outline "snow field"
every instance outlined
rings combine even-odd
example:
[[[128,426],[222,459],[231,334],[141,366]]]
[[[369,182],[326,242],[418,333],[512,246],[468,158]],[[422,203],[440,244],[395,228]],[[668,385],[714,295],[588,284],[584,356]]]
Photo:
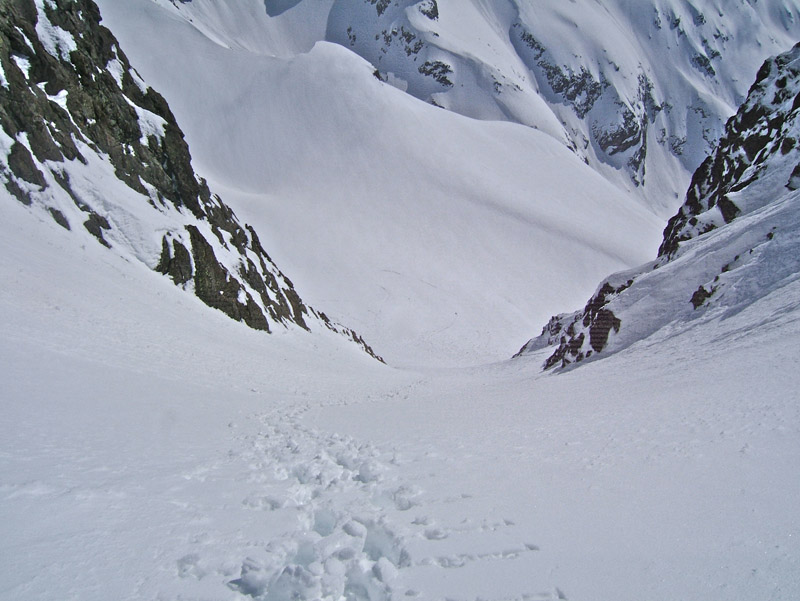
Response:
[[[127,256],[106,250],[86,233],[69,232],[0,190],[4,228],[0,246],[0,600],[155,599],[255,601],[303,599],[503,601],[796,600],[800,595],[799,434],[800,283],[793,276],[758,294],[731,286],[731,297],[754,301],[686,323],[667,323],[610,358],[555,376],[538,373],[544,354],[469,369],[438,367],[509,356],[553,312],[581,304],[602,275],[652,256],[660,224],[543,134],[510,124],[481,123],[426,106],[375,80],[367,64],[334,45],[288,36],[308,2],[268,2],[273,19],[256,18],[259,1],[241,2],[255,18],[245,24],[224,4],[194,0],[195,24],[176,18],[168,1],[100,2],[144,78],[165,93],[188,133],[198,168],[259,232],[266,247],[310,303],[353,326],[392,361],[427,367],[400,369],[380,365],[333,333],[278,329],[269,336],[233,322],[151,271],[160,239],[152,233],[172,220],[149,221],[121,204],[126,192],[104,167],[76,168],[75,184],[84,193],[119,192],[104,208],[125,224]],[[779,231],[774,253],[750,265],[786,270],[797,244]],[[746,240],[737,227],[716,234],[725,264]],[[256,25],[275,27],[273,38],[259,38]]]
[[[66,230],[11,202],[3,215],[10,228],[0,244],[2,403],[0,418],[0,530],[7,559],[0,580],[1,599],[279,599],[304,598],[505,600],[794,599],[800,590],[800,523],[796,510],[799,449],[797,283],[775,290],[736,315],[705,322],[676,335],[667,328],[608,359],[555,377],[537,373],[543,356],[472,369],[404,371],[381,366],[335,336],[294,331],[265,335],[228,320],[136,262],[124,260],[94,243],[79,248]]]

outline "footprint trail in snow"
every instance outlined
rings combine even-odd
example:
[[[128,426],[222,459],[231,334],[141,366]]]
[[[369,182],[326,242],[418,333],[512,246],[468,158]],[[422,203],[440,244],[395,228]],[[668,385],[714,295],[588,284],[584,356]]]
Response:
[[[457,526],[441,525],[430,515],[442,513],[442,505],[454,506],[451,516],[459,514],[458,505],[470,502],[467,494],[455,498],[431,499],[419,486],[403,481],[401,473],[406,460],[390,450],[386,451],[345,436],[320,432],[300,424],[301,410],[289,414],[276,412],[262,417],[264,426],[258,434],[246,437],[242,459],[248,462],[252,493],[242,500],[243,506],[279,525],[280,534],[262,544],[264,553],[242,558],[238,574],[227,582],[229,588],[255,600],[276,601],[307,599],[369,601],[412,599],[455,598],[442,591],[427,590],[427,584],[435,583],[434,589],[463,580],[454,571],[483,578],[490,574],[476,566],[483,565],[491,572],[491,564],[510,563],[539,550],[536,544],[513,542],[513,521],[461,519]],[[496,599],[543,600],[565,598],[561,590],[536,594],[502,595]]]

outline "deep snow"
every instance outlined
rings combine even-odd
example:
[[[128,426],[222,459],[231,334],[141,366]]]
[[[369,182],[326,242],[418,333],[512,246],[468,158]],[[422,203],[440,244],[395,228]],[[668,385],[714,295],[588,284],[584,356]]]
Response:
[[[369,63],[340,46],[322,41],[293,56],[273,56],[268,43],[256,50],[221,46],[178,15],[170,3],[99,1],[103,17],[142,76],[166,97],[187,137],[196,168],[244,221],[255,226],[274,260],[291,278],[303,300],[360,333],[381,356],[394,365],[465,365],[495,360],[512,355],[526,339],[519,333],[536,330],[551,314],[582,302],[599,279],[610,272],[639,264],[653,256],[664,222],[584,164],[560,142],[540,131],[512,123],[478,121],[433,107],[377,80]]]

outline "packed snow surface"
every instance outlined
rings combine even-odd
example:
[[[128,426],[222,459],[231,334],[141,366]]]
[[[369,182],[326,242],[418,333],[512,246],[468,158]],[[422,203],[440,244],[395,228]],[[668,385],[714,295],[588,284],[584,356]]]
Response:
[[[540,356],[473,369],[401,370],[380,365],[337,336],[292,330],[267,336],[227,319],[147,269],[96,244],[77,245],[71,233],[10,199],[4,199],[5,234],[0,241],[0,362],[3,383],[0,422],[0,539],[4,542],[1,599],[227,599],[232,600],[377,599],[794,600],[800,595],[800,517],[798,513],[800,444],[798,283],[768,294],[741,312],[673,336],[649,338],[608,359],[556,377],[539,374]]]

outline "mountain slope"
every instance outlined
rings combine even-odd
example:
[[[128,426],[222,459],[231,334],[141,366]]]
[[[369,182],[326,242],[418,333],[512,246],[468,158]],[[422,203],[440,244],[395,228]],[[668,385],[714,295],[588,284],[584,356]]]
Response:
[[[340,331],[373,353],[355,333],[331,323],[301,301],[292,284],[271,261],[253,228],[241,224],[233,213],[193,171],[187,144],[165,100],[141,80],[109,31],[100,25],[100,12],[90,0],[54,2],[21,0],[0,6],[0,74],[0,174],[8,202],[18,201],[40,214],[49,214],[55,222],[84,241],[91,236],[104,246],[171,277],[175,284],[194,292],[203,302],[254,328],[269,331],[277,325],[326,326]]]
[[[795,0],[720,3],[708,0],[690,3],[683,0],[607,0],[601,3],[533,3],[514,0],[471,1],[455,0],[312,0],[275,4],[246,0],[233,10],[214,0],[193,0],[177,4],[173,12],[228,47],[246,46],[260,53],[287,56],[287,50],[309,49],[314,41],[327,40],[344,46],[370,62],[378,77],[418,98],[474,118],[512,121],[541,129],[563,143],[619,187],[632,190],[664,218],[673,213],[691,175],[722,134],[724,123],[741,103],[760,63],[800,39],[800,4]]]
[[[6,128],[22,122],[28,133],[1,134],[0,241],[0,601],[179,599],[233,601],[428,601],[638,601],[647,600],[796,601],[800,596],[800,403],[800,280],[797,276],[795,113],[797,50],[769,64],[742,117],[741,141],[731,135],[728,158],[709,162],[712,179],[697,177],[696,201],[672,222],[677,248],[629,287],[620,334],[627,336],[637,309],[645,326],[680,307],[700,319],[670,323],[625,351],[553,378],[520,360],[473,368],[435,369],[443,354],[458,362],[495,356],[539,310],[591,294],[568,276],[593,284],[599,270],[655,254],[662,227],[546,134],[513,124],[475,122],[416,100],[373,77],[373,67],[339,46],[285,37],[307,2],[282,0],[160,4],[149,0],[106,0],[116,17],[105,23],[132,40],[136,54],[165,88],[191,143],[208,137],[198,152],[232,193],[238,215],[252,217],[273,257],[292,255],[292,276],[321,299],[338,295],[337,306],[371,323],[395,355],[427,365],[417,369],[388,368],[303,313],[314,335],[270,321],[271,337],[208,307],[179,280],[186,273],[173,239],[190,251],[194,226],[232,279],[238,277],[237,227],[255,238],[211,195],[176,195],[184,186],[159,186],[180,174],[144,153],[165,152],[202,189],[155,93],[129,88],[139,80],[117,51],[118,65],[97,49],[92,95],[72,80],[81,52],[112,40],[102,27],[80,37],[66,4],[7,0],[0,7],[23,11],[19,25],[0,35],[0,106]],[[214,25],[174,17],[191,6],[214,10]],[[71,106],[81,99],[103,108],[85,126]],[[43,147],[70,153],[73,146],[86,161],[39,159]],[[426,330],[456,310],[464,317],[443,333]],[[698,295],[696,312],[686,300],[703,281],[720,287]],[[83,211],[55,177],[67,172],[72,192],[91,211]],[[92,24],[91,6],[70,2]],[[267,55],[272,44],[284,48],[281,60]],[[244,254],[258,266],[260,251],[250,247]],[[257,35],[262,26],[276,27],[268,39]]]
[[[578,302],[592,292],[593,283],[607,272],[639,264],[656,250],[663,224],[635,200],[608,183],[552,136],[518,124],[474,120],[423,102],[374,77],[374,67],[344,47],[323,41],[295,57],[272,56],[267,45],[256,50],[220,42],[228,22],[215,20],[213,40],[181,15],[211,4],[208,0],[180,5],[137,0],[123,3],[101,0],[104,22],[118,35],[144,75],[162,90],[183,126],[197,165],[239,214],[271,240],[270,255],[288,271],[308,302],[363,334],[390,363],[435,362],[452,365],[488,361],[512,354],[518,345],[512,343],[521,324],[540,324],[568,298]],[[274,18],[283,24],[302,3]]]
[[[139,262],[129,261],[91,241],[82,249],[52,218],[32,219],[29,210],[16,200],[3,207],[4,236],[0,237],[0,510],[5,569],[0,570],[1,600],[211,599],[229,601],[303,598],[371,600],[436,599],[636,601],[643,599],[702,599],[710,601],[795,600],[800,594],[799,443],[800,318],[777,303],[751,306],[739,314],[553,378],[522,361],[472,369],[398,370],[380,364],[328,331],[305,337],[280,332],[267,337],[209,308]],[[777,318],[766,327],[752,327],[774,310]]]
[[[582,311],[553,318],[540,337],[524,345],[522,355],[555,345],[556,349],[545,362],[546,369],[616,352],[658,332],[675,332],[712,319],[725,319],[766,298],[778,298],[784,310],[790,311],[797,305],[796,284],[800,278],[800,194],[798,190],[800,122],[800,44],[793,49],[763,64],[744,104],[729,122],[716,153],[707,159],[695,173],[685,203],[666,228],[658,260],[636,270],[616,274],[605,281]],[[764,328],[776,314],[764,315]]]
[[[671,214],[689,176],[714,146],[727,119],[741,102],[758,65],[769,56],[786,48],[800,37],[800,4],[793,0],[767,3],[728,3],[651,0],[646,1],[612,0],[599,3],[534,3],[511,0],[464,2],[451,0],[388,2],[350,2],[343,0],[334,4],[328,23],[327,39],[352,48],[371,62],[384,76],[414,95],[463,114],[485,119],[502,119],[537,127],[562,140],[606,177],[622,188],[634,188],[661,216]]]

